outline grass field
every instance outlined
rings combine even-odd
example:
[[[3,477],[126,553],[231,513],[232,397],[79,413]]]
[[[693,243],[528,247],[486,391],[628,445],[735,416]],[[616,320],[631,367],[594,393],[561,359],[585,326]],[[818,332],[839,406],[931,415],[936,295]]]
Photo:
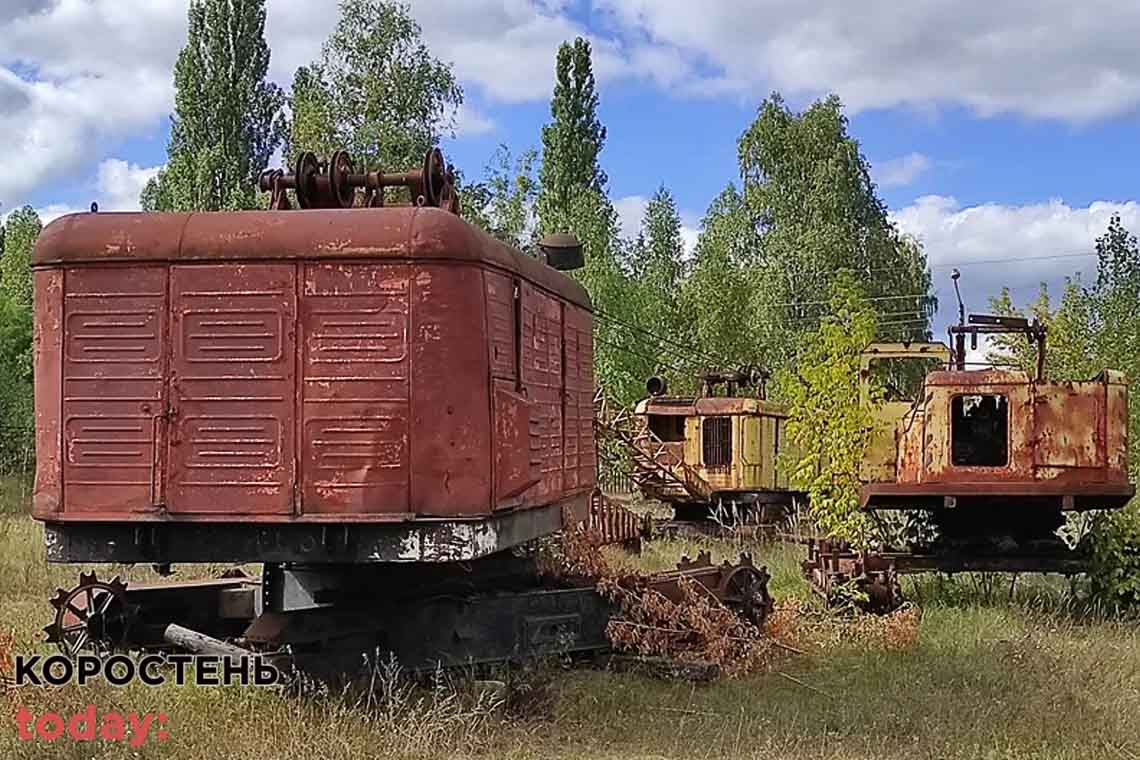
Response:
[[[208,758],[261,759],[432,757],[571,758],[747,757],[759,758],[1140,758],[1140,623],[1098,618],[1072,602],[1067,585],[1025,578],[1011,596],[1007,584],[990,588],[974,579],[930,581],[908,587],[909,597],[923,600],[914,644],[884,648],[857,635],[847,623],[835,622],[830,639],[815,642],[808,655],[788,655],[762,675],[704,685],[547,664],[529,682],[536,688],[522,703],[529,716],[473,699],[464,685],[413,692],[367,710],[340,696],[289,697],[269,689],[189,687],[106,687],[24,688],[8,694],[0,737],[0,758]],[[80,568],[48,566],[42,559],[41,528],[24,515],[24,504],[0,504],[0,632],[11,631],[14,652],[48,651],[38,641],[51,609],[45,601],[53,589],[73,583]],[[91,703],[101,710],[165,712],[170,738],[138,747],[59,740],[51,744],[19,742],[13,717],[17,705],[72,714]],[[773,588],[780,599],[807,599],[795,547],[751,546],[773,572]],[[699,546],[662,541],[651,545],[641,558],[614,558],[652,569],[670,565],[680,553]],[[0,498],[17,499],[26,490],[8,483],[0,487]],[[742,547],[711,543],[703,544],[722,557]],[[132,581],[148,576],[136,567]]]

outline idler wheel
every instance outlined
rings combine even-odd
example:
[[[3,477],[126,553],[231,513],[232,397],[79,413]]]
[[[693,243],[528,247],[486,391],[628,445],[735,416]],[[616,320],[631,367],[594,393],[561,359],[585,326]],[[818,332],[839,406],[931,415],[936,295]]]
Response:
[[[355,189],[350,183],[349,178],[354,172],[354,167],[349,152],[341,150],[334,153],[329,162],[327,171],[329,186],[333,202],[340,208],[352,208],[355,198]]]
[[[303,209],[315,208],[319,206],[317,179],[320,173],[320,165],[316,155],[311,152],[305,151],[298,156],[295,168],[295,190],[298,206]]]

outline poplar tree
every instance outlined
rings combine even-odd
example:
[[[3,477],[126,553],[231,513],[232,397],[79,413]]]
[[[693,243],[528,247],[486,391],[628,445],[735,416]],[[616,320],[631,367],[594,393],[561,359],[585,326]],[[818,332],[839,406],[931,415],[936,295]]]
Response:
[[[218,210],[256,207],[258,198],[256,179],[281,145],[286,127],[283,115],[284,95],[278,86],[266,80],[271,54],[264,35],[266,0],[191,0],[188,12],[188,39],[175,64],[175,108],[168,147],[168,164],[143,190],[141,201],[144,210]]]
[[[629,404],[643,393],[645,366],[642,335],[629,327],[637,321],[636,299],[630,298],[632,283],[621,265],[623,254],[617,215],[605,191],[606,177],[597,161],[607,133],[597,117],[598,100],[588,40],[581,38],[561,45],[556,57],[555,84],[550,105],[551,121],[542,129],[542,157],[537,205],[538,233],[569,232],[577,235],[584,248],[585,266],[573,274],[590,293],[595,310],[595,380],[614,401]]]
[[[11,304],[25,308],[31,308],[33,291],[31,265],[32,250],[42,228],[42,223],[36,211],[30,206],[24,206],[10,214],[3,236],[3,254],[0,258],[0,292]]]
[[[680,358],[673,343],[681,331],[683,322],[678,303],[679,289],[684,277],[684,245],[681,233],[682,223],[673,197],[665,187],[661,186],[647,204],[640,232],[630,251],[629,260],[630,273],[635,285],[633,293],[638,324],[651,328],[642,333],[644,353],[643,361],[656,360],[640,374],[662,373],[665,368],[675,365]],[[677,377],[678,373],[665,371],[670,384],[677,388],[692,381],[692,377]]]
[[[542,128],[542,164],[539,177],[541,189],[538,201],[539,226],[542,232],[558,232],[578,193],[591,191],[604,196],[607,179],[599,164],[599,155],[606,139],[606,130],[597,116],[598,102],[589,41],[579,37],[572,43],[562,43],[557,54],[555,85],[550,106],[551,122]]]

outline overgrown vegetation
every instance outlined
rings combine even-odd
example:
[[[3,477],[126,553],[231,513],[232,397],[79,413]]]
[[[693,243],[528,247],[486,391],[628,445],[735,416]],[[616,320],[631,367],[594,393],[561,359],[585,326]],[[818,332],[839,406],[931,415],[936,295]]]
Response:
[[[0,229],[0,344],[0,478],[29,470],[34,460],[34,422],[32,358],[32,276],[30,265],[32,250],[41,229],[39,217],[33,209],[25,206],[9,215],[6,226]]]
[[[794,612],[796,641],[809,655],[788,654],[776,667],[759,674],[705,686],[596,669],[557,669],[542,684],[543,708],[499,706],[460,674],[414,690],[380,657],[375,688],[354,694],[314,693],[298,698],[261,688],[94,686],[0,692],[0,709],[10,714],[16,704],[70,714],[94,702],[101,710],[164,711],[169,717],[170,739],[141,748],[58,742],[50,747],[20,743],[14,730],[0,731],[0,758],[109,758],[210,756],[222,760],[490,757],[515,759],[605,757],[621,760],[649,757],[831,758],[1023,758],[1129,757],[1140,753],[1134,718],[1140,711],[1140,628],[1104,617],[1072,616],[1065,585],[1023,580],[1011,598],[1003,586],[990,593],[969,578],[929,578],[906,593],[922,600],[922,613],[874,627],[874,619],[838,625],[816,607],[799,572],[799,547],[708,541],[651,543],[642,557],[607,549],[608,561],[645,572],[671,567],[678,556],[711,549],[715,562],[748,548],[768,565],[779,605]],[[81,567],[48,566],[42,558],[40,527],[24,516],[0,519],[0,647],[9,653],[47,652],[40,629],[51,608],[45,601],[56,586],[72,584]],[[122,569],[97,566],[100,577]],[[196,569],[184,566],[179,577],[188,578]],[[135,569],[135,582],[151,576]]]
[[[799,352],[796,367],[779,376],[779,394],[788,404],[787,434],[792,446],[784,451],[794,487],[806,493],[815,525],[822,533],[860,543],[866,539],[866,517],[859,511],[860,469],[874,432],[875,410],[883,391],[869,378],[861,385],[861,354],[875,336],[877,316],[852,275],[842,271],[836,278],[829,303],[831,312],[822,319],[818,331],[807,335]]]
[[[1024,310],[1015,306],[1007,289],[991,304],[997,313],[1034,317],[1044,323],[1048,330],[1046,376],[1053,380],[1086,380],[1105,369],[1123,371],[1130,382],[1128,439],[1134,450],[1140,435],[1140,393],[1136,387],[1140,374],[1140,241],[1124,227],[1118,214],[1113,216],[1105,233],[1096,240],[1097,266],[1095,279],[1087,283],[1078,275],[1066,280],[1059,306],[1054,308],[1048,287],[1042,283],[1037,299]],[[1110,606],[1140,606],[1140,509],[1135,502],[1126,510],[1098,516],[1088,538],[1094,557],[1093,588],[1101,599]],[[1031,372],[1036,358],[1033,348],[1023,339],[1015,336],[996,336],[991,354],[994,360],[1013,364]],[[1133,481],[1140,475],[1140,457],[1133,454],[1128,461]]]

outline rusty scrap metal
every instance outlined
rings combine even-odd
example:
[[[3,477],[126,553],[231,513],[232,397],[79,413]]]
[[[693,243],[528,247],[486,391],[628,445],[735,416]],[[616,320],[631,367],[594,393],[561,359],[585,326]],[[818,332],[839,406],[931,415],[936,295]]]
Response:
[[[298,157],[292,174],[279,169],[264,171],[259,180],[260,190],[271,193],[270,209],[287,210],[293,207],[287,191],[292,190],[299,208],[343,209],[357,206],[375,208],[387,205],[385,194],[386,188],[406,188],[411,195],[412,205],[442,208],[458,214],[460,209],[454,167],[447,164],[439,148],[432,148],[426,152],[421,168],[403,172],[387,173],[377,170],[358,173],[350,155],[345,151],[337,151],[326,161],[321,161],[313,152],[303,152]]]
[[[709,551],[701,551],[695,560],[684,555],[675,570],[658,573],[652,576],[648,585],[674,603],[681,603],[684,598],[682,583],[691,582],[708,592],[719,601],[758,627],[762,627],[767,618],[774,610],[774,601],[768,589],[770,574],[765,566],[756,566],[750,553],[741,553],[736,563],[725,560],[720,564],[713,564]]]
[[[956,369],[964,372],[966,368],[966,360],[965,337],[970,336],[972,350],[977,350],[978,342],[978,335],[1003,334],[1022,334],[1036,349],[1035,380],[1040,381],[1044,379],[1044,373],[1047,329],[1045,324],[1036,319],[1031,320],[1019,317],[992,315],[970,314],[968,320],[960,320],[959,324],[949,326],[948,332],[955,346],[952,359]]]
[[[619,544],[630,547],[639,547],[642,539],[652,534],[652,519],[650,515],[639,515],[605,496],[598,488],[592,495],[588,519],[580,527],[594,546],[602,546]]]
[[[808,557],[802,564],[802,568],[814,591],[830,605],[851,602],[864,611],[880,614],[892,611],[902,603],[902,594],[894,561],[874,553],[856,551],[845,541],[834,539],[807,539]]]

